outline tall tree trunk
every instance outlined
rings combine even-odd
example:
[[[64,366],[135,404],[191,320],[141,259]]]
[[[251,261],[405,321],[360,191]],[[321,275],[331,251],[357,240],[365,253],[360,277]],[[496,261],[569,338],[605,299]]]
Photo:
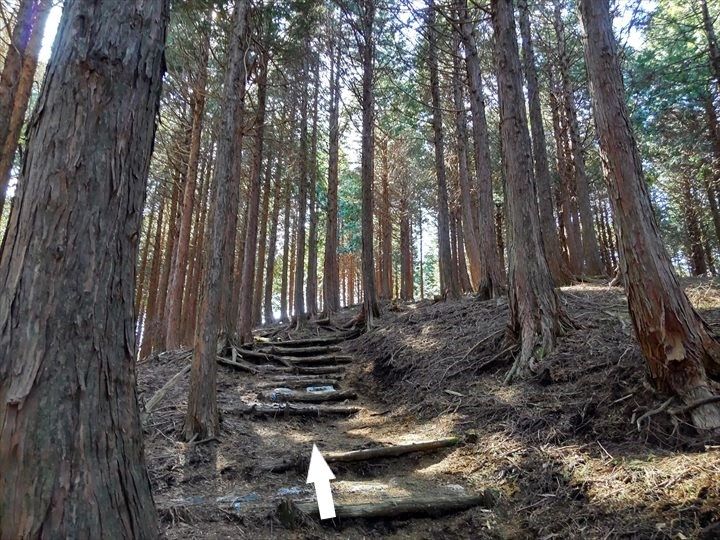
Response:
[[[169,286],[165,312],[165,318],[167,322],[166,345],[168,349],[176,349],[182,344],[183,330],[182,324],[183,300],[183,295],[189,262],[188,258],[189,254],[192,219],[194,205],[204,118],[206,85],[210,43],[210,32],[207,28],[203,33],[203,42],[201,50],[201,59],[198,71],[198,77],[192,96],[192,120],[190,148],[183,192],[182,209],[178,237],[177,251],[170,274]]]
[[[586,171],[582,145],[579,130],[576,106],[573,85],[570,75],[570,63],[561,11],[563,0],[554,0],[555,14],[554,22],[557,40],[563,99],[565,117],[567,122],[570,146],[570,155],[573,167],[578,208],[580,217],[583,255],[583,273],[590,275],[601,275],[603,271],[600,259],[596,233],[592,217],[589,182]]]
[[[244,251],[240,276],[239,303],[239,308],[237,328],[237,336],[241,343],[252,343],[253,313],[253,301],[256,266],[256,256],[258,244],[258,227],[261,185],[262,181],[266,107],[268,58],[264,56],[260,61],[257,85],[258,89],[257,108],[255,123],[255,136],[252,169],[250,180],[246,216]],[[260,269],[257,273],[261,275]]]
[[[12,211],[0,263],[0,413],[0,520],[3,538],[71,537],[106,538],[156,538],[158,531],[149,479],[145,469],[141,428],[135,391],[133,298],[137,244],[162,80],[165,31],[168,18],[168,2],[160,0],[138,3],[95,0],[67,1],[31,130],[17,203]]]
[[[580,0],[579,8],[584,28],[585,57],[590,81],[594,116],[600,141],[601,157],[616,222],[620,254],[620,266],[625,285],[631,318],[654,384],[662,391],[678,395],[688,405],[713,395],[706,375],[718,376],[720,372],[720,345],[711,335],[708,327],[694,310],[675,276],[656,223],[642,169],[641,159],[632,131],[626,104],[624,87],[609,8],[608,0]],[[716,402],[692,407],[690,414],[696,427],[710,429],[720,427],[720,407]]]
[[[459,54],[459,36],[455,35],[453,41],[453,100],[455,111],[456,149],[458,160],[458,172],[459,194],[462,213],[462,219],[464,242],[467,251],[472,288],[477,291],[482,278],[482,262],[480,248],[477,235],[477,226],[472,201],[469,176],[467,145],[468,136],[467,131],[467,119],[465,107],[465,98],[463,90],[463,82],[461,72],[461,62]]]
[[[253,327],[262,323],[263,300],[263,282],[265,265],[266,261],[269,213],[270,198],[272,189],[272,156],[268,153],[265,171],[265,177],[264,181],[260,220],[260,226],[258,243],[257,258],[253,299]]]
[[[281,281],[281,293],[280,297],[281,309],[281,320],[284,322],[289,320],[288,299],[288,289],[290,273],[289,256],[291,229],[290,213],[291,209],[290,205],[291,195],[291,186],[289,178],[286,180],[285,191],[284,212],[283,247]]]
[[[19,44],[26,38],[26,25],[30,25],[30,35],[21,59],[22,65],[18,79],[13,81],[15,88],[10,114],[5,118],[5,100],[9,98],[13,88],[7,88],[8,96],[5,95],[7,77],[14,77],[17,69],[17,55],[20,50],[9,50],[7,54],[0,88],[0,137],[4,134],[4,139],[0,138],[0,213],[4,205],[6,192],[17,147],[31,94],[45,27],[51,7],[51,0],[32,0],[27,3],[33,3],[30,21],[20,18],[25,16],[24,7],[27,0],[22,2],[16,29],[19,33],[18,40],[11,43],[10,49]]]
[[[484,99],[481,66],[477,48],[474,26],[469,17],[467,7],[467,0],[458,1],[459,27],[464,48],[469,90],[472,119],[473,142],[477,197],[478,201],[477,236],[482,262],[481,277],[477,286],[480,299],[485,299],[502,295],[505,287],[505,267],[502,261],[502,256],[497,250],[496,238],[495,209],[493,198],[490,149]]]
[[[232,30],[228,60],[223,86],[222,109],[228,113],[221,117],[221,127],[218,133],[217,155],[211,189],[213,214],[211,220],[207,270],[204,275],[194,344],[187,412],[183,429],[184,435],[188,440],[194,437],[204,438],[216,436],[219,431],[216,386],[216,360],[218,336],[223,328],[222,320],[218,316],[221,312],[222,304],[228,290],[223,278],[223,271],[227,269],[227,259],[234,256],[233,246],[228,246],[227,223],[233,220],[231,213],[237,214],[237,208],[233,208],[230,192],[236,184],[233,177],[237,148],[237,134],[240,129],[236,124],[243,116],[245,64],[243,41],[247,26],[248,0],[235,0]]]
[[[282,203],[282,183],[283,157],[282,153],[278,151],[276,161],[276,167],[274,181],[274,187],[272,216],[270,220],[270,233],[268,242],[267,263],[264,292],[264,316],[266,325],[274,322],[273,299],[273,290],[275,267],[277,235],[280,207]],[[282,138],[279,148],[283,148],[285,139]]]
[[[387,137],[385,137],[380,144],[381,162],[381,171],[380,175],[382,192],[379,207],[380,240],[379,291],[379,297],[384,300],[390,300],[392,296],[392,225],[391,212],[390,189],[389,185],[390,167],[388,156],[388,148]]]
[[[158,323],[157,316],[157,301],[161,269],[161,265],[163,257],[162,244],[165,208],[168,203],[167,200],[161,197],[159,204],[159,212],[157,226],[154,239],[153,256],[150,274],[148,292],[148,298],[145,310],[144,324],[141,349],[140,350],[139,358],[143,359],[152,353]]]
[[[713,22],[708,9],[707,0],[699,0],[700,4],[703,21],[703,26],[708,43],[708,50],[711,70],[717,87],[717,91],[720,92],[720,53],[714,29]]]
[[[330,74],[329,132],[327,212],[326,220],[325,245],[323,276],[324,311],[328,314],[334,313],[340,309],[339,286],[338,237],[338,210],[339,116],[340,82],[340,71],[341,49],[333,33],[330,52],[331,59]]]
[[[412,225],[410,215],[411,211],[409,207],[407,194],[403,192],[400,198],[399,204],[400,224],[400,275],[401,279],[400,298],[404,301],[412,301],[414,297],[412,242]]]
[[[493,25],[495,31],[503,163],[506,182],[509,225],[508,234],[510,328],[520,340],[521,350],[506,378],[507,382],[536,371],[538,363],[554,348],[556,337],[560,331],[562,312],[553,287],[552,278],[543,251],[531,156],[531,147],[522,89],[522,76],[518,50],[512,0],[493,0],[491,4]]]
[[[544,128],[537,71],[531,29],[529,8],[527,0],[518,0],[519,23],[522,40],[523,58],[525,79],[527,84],[527,97],[529,108],[529,117],[532,137],[534,168],[538,200],[540,224],[546,258],[556,285],[560,286],[569,284],[572,280],[572,275],[563,258],[553,208],[551,181],[546,147],[547,143]]]
[[[361,252],[363,304],[362,313],[368,328],[373,327],[373,318],[380,315],[377,300],[374,275],[373,238],[373,195],[374,173],[374,119],[375,115],[374,90],[374,67],[375,45],[374,39],[375,5],[375,0],[365,0],[361,8],[361,24],[360,55],[362,59],[363,72],[362,79],[362,131],[361,154],[361,198],[362,202],[361,219],[362,243]]]
[[[295,265],[294,270],[293,291],[292,295],[294,311],[293,319],[297,329],[303,328],[307,316],[305,306],[305,295],[304,291],[305,283],[306,228],[307,208],[308,173],[308,98],[307,94],[309,73],[309,66],[305,63],[302,74],[302,80],[303,88],[301,96],[300,125],[298,196],[297,204],[298,211],[295,230],[295,246],[294,255]]]
[[[319,70],[320,66],[320,61],[319,57],[314,60],[314,71],[313,110],[312,114],[313,124],[310,143],[310,164],[308,194],[309,227],[308,236],[308,258],[306,297],[306,304],[307,312],[312,316],[317,314],[318,310],[317,302],[318,290],[318,254],[317,239],[318,235],[317,226],[317,188],[318,166],[317,156],[318,136],[318,99],[320,84]]]
[[[460,294],[459,284],[453,270],[450,235],[450,220],[448,204],[448,196],[444,150],[444,138],[438,69],[437,46],[438,30],[436,26],[436,8],[434,0],[428,0],[427,27],[428,55],[428,64],[432,102],[432,119],[436,177],[437,181],[437,206],[438,214],[437,225],[441,294],[453,298],[458,298]]]
[[[719,243],[720,241],[720,212],[718,209],[718,195],[720,184],[720,131],[718,123],[717,115],[713,101],[712,93],[708,90],[704,96],[704,102],[709,139],[712,146],[713,154],[713,159],[711,164],[712,176],[710,180],[704,178],[705,186],[709,202],[715,231]]]
[[[148,219],[142,221],[146,223],[145,234],[140,236],[145,239],[142,249],[142,253],[136,275],[136,281],[134,307],[134,311],[136,324],[135,337],[136,352],[139,352],[140,346],[140,333],[142,328],[141,323],[143,322],[142,311],[142,302],[145,292],[145,286],[147,279],[147,267],[149,259],[150,247],[152,240],[153,229],[155,222],[155,213],[152,209],[152,205],[150,205],[150,211]]]
[[[698,202],[695,198],[690,181],[686,176],[681,179],[682,199],[682,207],[685,224],[686,241],[688,249],[688,257],[692,274],[696,276],[707,274],[708,271],[706,261],[706,257],[703,244],[702,232],[699,219],[697,214]]]
[[[165,246],[165,255],[163,259],[163,264],[160,277],[157,306],[157,328],[153,339],[154,349],[163,350],[167,350],[166,338],[169,321],[165,318],[170,273],[173,261],[176,257],[179,215],[179,202],[180,194],[179,173],[173,184],[169,217],[170,215]]]

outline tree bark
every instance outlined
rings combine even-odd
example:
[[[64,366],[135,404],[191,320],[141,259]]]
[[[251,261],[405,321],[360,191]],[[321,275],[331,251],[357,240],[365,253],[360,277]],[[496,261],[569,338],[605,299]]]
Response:
[[[373,238],[373,195],[374,173],[374,147],[375,143],[374,130],[375,107],[373,90],[374,86],[374,71],[375,49],[374,33],[375,11],[375,0],[365,0],[361,8],[361,20],[360,55],[362,59],[363,72],[362,79],[362,130],[361,153],[361,198],[362,202],[361,219],[362,234],[361,251],[363,306],[362,313],[368,328],[373,327],[373,318],[380,315],[377,300],[374,275]]]
[[[320,59],[318,55],[314,60],[312,121],[313,121],[310,143],[310,163],[308,193],[308,206],[309,218],[307,266],[306,305],[307,312],[312,316],[316,315],[318,311],[317,299],[318,293],[318,252],[317,239],[318,235],[317,224],[317,188],[318,166],[317,156],[318,136],[318,100],[320,84],[319,70],[320,66]]]
[[[403,193],[399,200],[400,238],[400,268],[401,281],[400,298],[404,301],[412,301],[414,297],[412,242],[412,226],[410,218],[410,211],[407,193]]]
[[[275,320],[273,308],[273,290],[275,266],[278,223],[281,203],[282,191],[282,181],[283,159],[282,153],[278,152],[276,160],[276,167],[274,179],[274,187],[272,217],[270,221],[270,235],[268,240],[267,261],[267,265],[264,288],[264,316],[266,324],[271,324]],[[281,141],[280,148],[284,147],[284,137]]]
[[[386,136],[380,144],[381,162],[381,188],[382,190],[379,208],[380,238],[379,293],[379,297],[384,300],[390,300],[392,296],[392,230],[391,207],[389,179],[390,175],[390,165],[388,157],[388,143]]]
[[[193,356],[187,412],[183,430],[185,439],[214,437],[219,431],[216,386],[216,361],[218,338],[221,331],[227,332],[227,324],[223,325],[220,316],[222,303],[229,290],[223,278],[223,271],[227,270],[227,260],[233,257],[233,246],[228,246],[227,222],[232,221],[233,210],[237,216],[237,208],[233,208],[229,193],[236,184],[233,177],[236,154],[239,148],[237,137],[239,129],[235,122],[242,119],[244,106],[244,80],[245,72],[243,39],[247,26],[248,0],[236,0],[233,13],[233,23],[228,60],[223,86],[222,109],[228,113],[222,116],[217,145],[217,155],[211,189],[213,214],[211,220],[207,269],[204,276],[196,330],[194,338]]]
[[[178,235],[177,252],[174,258],[169,280],[168,297],[165,308],[165,318],[167,322],[166,345],[168,349],[177,349],[182,345],[183,329],[182,321],[183,304],[183,295],[189,262],[189,254],[192,218],[194,206],[205,107],[205,98],[210,42],[210,30],[206,28],[203,32],[203,41],[197,81],[193,92],[191,104],[192,112],[192,120],[190,148],[183,192],[182,210]]]
[[[532,166],[531,147],[522,89],[522,77],[516,35],[512,0],[493,0],[491,6],[496,45],[503,165],[507,188],[509,281],[510,328],[520,340],[521,350],[506,378],[507,382],[537,371],[538,364],[555,346],[556,337],[560,331],[562,312],[554,289],[550,272],[544,255]]]
[[[708,9],[707,0],[699,0],[700,4],[703,22],[703,26],[708,43],[708,50],[711,70],[713,75],[718,92],[720,92],[720,54],[714,29],[713,22]]]
[[[289,270],[290,272],[289,257],[290,240],[291,230],[290,211],[291,187],[289,179],[287,179],[285,187],[283,243],[282,267],[281,276],[281,293],[280,297],[281,309],[281,320],[286,322],[289,318],[288,301]]]
[[[293,299],[294,311],[293,319],[297,329],[303,328],[307,316],[305,306],[305,266],[306,244],[306,233],[308,178],[308,98],[307,94],[309,71],[309,66],[305,63],[302,74],[302,82],[303,88],[301,96],[299,156],[298,201],[298,211],[295,230],[295,258]],[[306,54],[309,45],[306,43]]]
[[[497,234],[495,222],[495,205],[493,200],[490,149],[484,98],[481,66],[477,48],[474,26],[469,17],[467,7],[467,0],[460,0],[458,4],[459,27],[464,48],[469,90],[472,119],[473,142],[477,197],[478,202],[477,235],[483,268],[478,286],[478,294],[481,300],[503,295],[506,282],[505,267],[495,241]]]
[[[141,425],[135,392],[133,299],[138,237],[162,80],[165,31],[168,18],[168,2],[161,0],[140,3],[103,0],[75,0],[66,2],[56,42],[29,135],[17,202],[12,210],[0,262],[0,411],[0,520],[3,538],[69,537],[108,538],[155,538],[159,534],[149,480],[144,463]]]
[[[448,204],[448,196],[444,150],[444,136],[438,70],[437,46],[438,30],[436,26],[436,8],[434,0],[428,0],[427,25],[428,57],[428,64],[432,102],[432,120],[436,178],[437,182],[437,203],[438,217],[437,221],[438,251],[441,287],[441,295],[459,299],[460,289],[456,274],[453,270],[450,234],[450,220]]]
[[[32,0],[33,6],[30,22],[18,18],[18,25],[30,24],[31,30],[25,49],[22,53],[22,65],[16,85],[13,98],[12,109],[8,117],[4,117],[5,109],[0,108],[0,134],[5,132],[5,139],[0,138],[0,214],[3,207],[12,167],[30,98],[46,23],[51,7],[51,0]],[[3,76],[15,76],[16,60],[15,55],[18,51],[14,50],[8,52],[4,66]],[[4,88],[0,93],[0,107],[5,105]],[[20,29],[20,43],[25,38],[24,29]],[[25,16],[23,2],[19,16]],[[0,89],[7,81],[3,77]],[[11,49],[16,44],[12,42]],[[5,73],[6,67],[10,73]]]
[[[268,249],[267,241],[268,239],[268,226],[270,207],[269,209],[272,187],[272,156],[269,152],[265,168],[265,175],[260,217],[260,226],[258,243],[257,258],[255,277],[255,284],[253,298],[253,327],[262,324],[263,301],[264,299],[263,290],[263,285],[264,271],[266,264],[266,256]]]
[[[616,221],[620,255],[620,266],[627,294],[630,313],[638,340],[649,367],[652,382],[662,391],[677,395],[689,405],[713,395],[708,380],[708,374],[717,377],[720,373],[720,345],[711,335],[708,327],[694,310],[675,276],[656,223],[642,169],[641,159],[632,131],[626,104],[624,87],[609,8],[608,0],[580,0],[579,9],[584,28],[585,57],[590,81],[593,110],[599,138],[603,167]],[[720,406],[715,402],[691,408],[690,415],[696,427],[709,429],[720,427]]]
[[[324,310],[327,315],[340,310],[338,244],[338,203],[339,153],[339,114],[341,49],[333,32],[330,51],[331,63],[330,72],[329,134],[327,211],[326,222],[323,279]]]
[[[537,190],[540,224],[545,255],[556,286],[561,286],[570,284],[572,280],[572,275],[563,258],[553,209],[553,205],[550,174],[546,147],[547,143],[544,129],[539,87],[530,20],[530,14],[527,0],[518,0],[519,22],[521,36],[525,78],[527,86],[527,96],[531,131],[535,178]]]

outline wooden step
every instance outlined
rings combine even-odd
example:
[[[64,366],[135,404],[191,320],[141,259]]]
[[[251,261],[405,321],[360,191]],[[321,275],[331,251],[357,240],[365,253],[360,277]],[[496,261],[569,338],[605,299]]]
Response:
[[[223,409],[221,412],[228,415],[249,415],[262,417],[269,416],[277,417],[292,416],[309,416],[313,417],[326,416],[348,416],[359,412],[363,409],[357,406],[337,405],[317,405],[291,404],[255,403],[243,407],[239,407],[228,409]]]
[[[347,504],[335,503],[336,519],[364,518],[362,519],[397,518],[412,516],[435,517],[468,509],[477,506],[492,508],[497,504],[497,494],[489,489],[482,492],[469,494],[459,493],[447,493],[391,498],[371,503]],[[316,501],[299,502],[285,499],[278,508],[278,516],[283,524],[292,528],[305,522],[310,518],[319,518],[318,506]]]
[[[280,356],[315,356],[334,353],[342,351],[342,348],[336,345],[331,345],[327,346],[314,346],[302,347],[264,346],[257,350],[262,353],[267,353]]]
[[[337,333],[329,336],[320,336],[295,340],[270,341],[255,338],[257,339],[255,340],[264,345],[287,347],[299,347],[301,348],[322,345],[330,345],[340,343],[354,338],[360,335],[360,331],[352,331],[350,332]]]
[[[340,385],[340,378],[324,378],[313,376],[297,376],[289,375],[284,377],[277,377],[273,380],[260,382],[254,385],[257,389],[290,388],[300,388],[304,389],[313,386],[332,386],[336,388]]]
[[[305,366],[314,365],[339,364],[349,364],[353,362],[353,357],[345,355],[325,355],[321,356],[295,357],[284,357],[293,365],[307,365]]]
[[[317,393],[307,392],[294,392],[291,394],[287,394],[269,391],[271,392],[261,392],[259,397],[277,402],[300,403],[321,403],[335,401],[353,400],[357,399],[357,393],[350,391],[341,391]]]

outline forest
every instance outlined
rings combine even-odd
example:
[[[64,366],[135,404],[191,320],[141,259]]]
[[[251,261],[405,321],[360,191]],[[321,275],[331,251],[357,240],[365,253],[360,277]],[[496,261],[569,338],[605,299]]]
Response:
[[[658,538],[720,538],[720,49],[718,0],[0,0],[0,539],[61,538]]]

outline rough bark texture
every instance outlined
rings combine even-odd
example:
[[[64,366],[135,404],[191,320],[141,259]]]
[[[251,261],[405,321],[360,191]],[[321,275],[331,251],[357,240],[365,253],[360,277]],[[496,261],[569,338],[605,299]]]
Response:
[[[253,312],[252,316],[253,326],[261,325],[262,321],[263,303],[264,298],[263,294],[264,272],[266,262],[268,231],[268,226],[270,207],[270,202],[272,187],[272,168],[273,164],[272,155],[269,155],[265,168],[265,178],[263,184],[263,191],[261,207],[256,268],[253,301]]]
[[[270,220],[270,232],[268,241],[267,256],[267,262],[264,287],[264,317],[266,325],[274,322],[273,297],[273,290],[275,266],[277,237],[279,214],[281,204],[282,188],[282,181],[283,157],[282,153],[278,152],[274,182],[274,186],[272,216]],[[280,147],[283,148],[282,141]]]
[[[399,200],[400,228],[400,277],[401,281],[400,285],[400,299],[406,301],[412,301],[414,298],[414,286],[412,244],[412,227],[408,197],[404,190]]]
[[[177,252],[171,269],[168,290],[168,297],[165,308],[165,317],[167,321],[166,346],[169,349],[177,349],[182,343],[182,326],[183,296],[189,260],[189,253],[192,219],[194,204],[204,117],[206,88],[210,41],[210,33],[208,29],[204,34],[198,78],[192,95],[192,119],[190,148],[183,192],[182,208],[178,236]]]
[[[285,186],[284,212],[283,247],[281,277],[281,292],[280,296],[281,316],[281,321],[287,321],[289,317],[288,300],[289,270],[290,271],[289,257],[291,226],[290,212],[291,186],[288,179]]]
[[[307,94],[309,71],[307,63],[303,70],[303,90],[301,96],[300,124],[298,193],[297,206],[298,211],[295,230],[295,243],[294,258],[295,262],[292,297],[294,310],[294,319],[298,329],[303,326],[307,317],[305,307],[305,295],[304,291],[305,283],[306,228],[308,177],[308,98]]]
[[[247,0],[236,0],[234,8],[231,44],[225,76],[222,100],[223,110],[228,111],[222,118],[219,134],[216,163],[212,183],[212,200],[213,214],[211,220],[207,268],[203,281],[194,346],[187,414],[185,419],[184,434],[187,439],[197,436],[201,438],[216,436],[219,428],[218,421],[216,383],[216,350],[222,322],[218,315],[221,311],[222,299],[228,295],[227,285],[223,288],[223,271],[227,268],[226,259],[234,253],[227,244],[226,223],[232,218],[227,214],[233,210],[229,192],[236,183],[232,178],[236,147],[236,121],[242,118],[243,98],[240,89],[245,72],[242,39],[246,30]]]
[[[553,349],[560,329],[561,312],[543,250],[532,166],[531,148],[522,89],[522,76],[518,51],[512,0],[493,0],[492,5],[492,18],[495,31],[503,163],[507,189],[509,282],[510,328],[520,340],[521,350],[506,379],[508,382],[517,376],[523,376],[536,371],[537,363]]]
[[[546,258],[556,286],[568,285],[572,280],[572,275],[562,255],[553,208],[550,173],[547,154],[545,133],[541,106],[540,93],[530,21],[530,15],[527,0],[519,0],[518,5],[520,29],[522,40],[524,71],[527,88],[527,97],[529,108],[529,117],[532,137],[534,168],[538,201],[540,224]]]
[[[483,264],[481,278],[477,286],[479,297],[485,299],[502,295],[505,287],[505,268],[495,240],[497,234],[495,222],[495,207],[493,199],[489,138],[485,109],[481,66],[477,48],[474,26],[469,17],[467,7],[467,0],[460,0],[458,4],[459,27],[465,55],[472,119],[473,144],[478,207],[477,222],[477,236]]]
[[[434,0],[429,0],[427,19],[428,62],[432,103],[432,116],[433,138],[437,187],[437,208],[438,212],[437,227],[441,292],[445,296],[457,299],[460,295],[460,288],[456,274],[453,270],[450,233],[450,220],[448,204],[448,196],[444,150],[444,138],[438,69],[437,46],[438,30],[436,26],[436,8]]]
[[[379,297],[384,300],[390,300],[392,297],[392,285],[393,281],[392,270],[392,229],[391,206],[389,179],[390,175],[390,166],[388,154],[388,147],[387,138],[384,138],[380,145],[381,161],[381,195],[379,207],[380,241],[379,252],[380,250],[379,279]]]
[[[155,538],[158,533],[149,480],[144,465],[141,428],[135,391],[133,298],[137,244],[164,65],[163,57],[168,1],[120,2],[105,0],[68,0],[65,7],[55,47],[31,126],[17,204],[12,210],[0,266],[0,420],[0,520],[3,538],[67,537],[108,538]]]
[[[318,235],[317,224],[317,188],[318,166],[317,156],[318,138],[318,100],[320,84],[319,74],[320,62],[319,57],[314,59],[313,91],[312,128],[310,144],[308,199],[309,224],[308,237],[306,304],[307,311],[311,316],[317,314],[318,310],[317,302],[318,286],[318,254],[317,239]]]
[[[641,160],[628,115],[622,75],[617,55],[617,47],[607,0],[580,0],[579,8],[584,28],[585,57],[590,81],[593,107],[605,176],[614,212],[619,244],[621,274],[624,280],[630,312],[636,334],[648,364],[652,381],[662,391],[675,394],[689,404],[712,395],[707,376],[720,374],[720,344],[712,338],[706,325],[694,310],[675,276],[656,223],[642,169]],[[690,413],[697,428],[720,428],[720,407],[715,403],[694,407]]]

